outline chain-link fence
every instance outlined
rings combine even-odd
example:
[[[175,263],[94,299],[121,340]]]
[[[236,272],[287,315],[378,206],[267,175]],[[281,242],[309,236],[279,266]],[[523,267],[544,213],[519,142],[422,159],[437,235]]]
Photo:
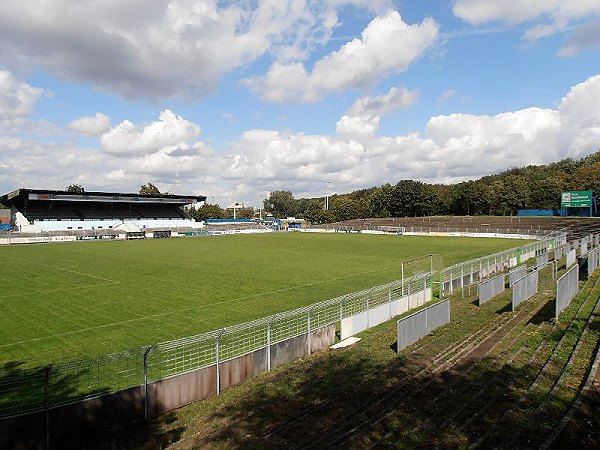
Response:
[[[381,314],[373,316],[369,325],[370,312],[377,309],[389,311],[389,315],[384,315],[383,319],[388,320],[394,316],[392,302],[427,292],[431,293],[432,273],[426,273],[324,301],[257,320],[193,336],[118,353],[82,360],[63,363],[40,368],[26,369],[9,365],[0,368],[0,418],[51,408],[163,379],[195,370],[219,364],[298,336],[307,335],[307,353],[311,352],[311,332],[334,324],[341,328],[344,319],[365,313],[367,324],[365,329],[382,322]],[[270,360],[266,365],[270,370]]]
[[[548,251],[563,245],[566,241],[566,232],[546,235],[543,240],[524,245],[524,246],[503,251],[490,255],[460,263],[454,265],[441,271],[439,277],[439,297],[441,298],[447,293],[452,294],[455,289],[461,289],[467,286],[478,283],[487,278],[506,269],[511,268],[526,261],[531,258],[543,255],[547,255]]]

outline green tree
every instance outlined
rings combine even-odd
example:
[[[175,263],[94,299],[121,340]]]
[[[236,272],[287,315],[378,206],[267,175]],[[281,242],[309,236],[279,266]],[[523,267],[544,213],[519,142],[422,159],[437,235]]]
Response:
[[[85,192],[85,191],[84,187],[78,184],[71,184],[65,188],[65,191],[72,193],[81,193]]]
[[[347,197],[339,197],[335,198],[330,209],[335,221],[342,221],[357,218],[357,210],[355,202],[351,199]]]
[[[324,224],[328,222],[328,215],[327,215],[322,201],[316,199],[312,199],[308,201],[308,202],[303,214],[304,219],[314,225]]]
[[[419,215],[419,203],[423,184],[424,183],[412,180],[401,180],[393,187],[393,195],[391,204],[389,208],[390,213],[395,217],[402,217]]]
[[[235,217],[238,219],[253,219],[254,217],[254,208],[250,207],[239,207],[241,208],[236,208],[235,213]],[[225,218],[233,218],[234,216],[234,210],[232,209],[227,209],[225,212]]]
[[[141,186],[139,192],[140,195],[161,195],[161,193],[157,186],[149,182],[148,183]]]
[[[576,183],[573,190],[592,190],[595,196],[598,197],[600,194],[600,162],[596,162],[596,163],[578,168],[574,175]]]
[[[290,191],[273,191],[268,198],[264,200],[264,208],[267,212],[272,213],[275,218],[283,218],[295,216],[297,213],[297,206],[292,194]]]
[[[195,209],[191,209],[189,212],[194,219],[198,221],[209,219],[220,219],[225,218],[225,211],[217,204],[210,204],[206,203],[199,208]]]
[[[372,217],[391,217],[390,207],[393,196],[393,187],[388,183],[386,183],[372,193],[368,200],[368,206],[369,212]]]
[[[440,199],[437,190],[431,185],[423,183],[420,187],[420,191],[417,206],[417,215],[422,216],[428,216],[436,214],[441,211]]]

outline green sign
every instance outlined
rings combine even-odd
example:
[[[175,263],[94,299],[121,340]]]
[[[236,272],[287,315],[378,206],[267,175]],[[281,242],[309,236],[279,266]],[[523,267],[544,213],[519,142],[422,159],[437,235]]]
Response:
[[[592,208],[592,191],[572,191],[570,192],[565,192],[561,193],[561,208],[583,207]]]

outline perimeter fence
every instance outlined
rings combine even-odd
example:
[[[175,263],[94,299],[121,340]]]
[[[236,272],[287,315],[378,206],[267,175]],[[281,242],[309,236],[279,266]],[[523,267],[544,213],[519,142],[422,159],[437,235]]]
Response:
[[[455,289],[462,289],[466,286],[472,285],[478,283],[492,275],[499,273],[523,263],[531,258],[547,254],[550,250],[564,246],[566,242],[567,233],[553,233],[545,236],[543,240],[524,245],[524,246],[503,251],[490,255],[456,264],[441,271],[439,277],[439,298],[445,297],[446,293],[452,294]]]
[[[408,310],[423,304],[431,298],[432,273],[425,273],[358,292],[352,293],[261,319],[193,336],[93,358],[68,362],[37,368],[23,368],[13,365],[6,365],[0,368],[0,419],[61,406],[142,385],[146,396],[149,383],[208,367],[216,367],[217,377],[209,392],[220,393],[219,365],[223,363],[265,348],[265,360],[260,363],[267,370],[271,370],[272,347],[300,336],[305,336],[300,349],[296,349],[292,358],[310,354],[312,350],[314,332],[332,326],[339,329],[341,335],[358,332],[376,325]]]

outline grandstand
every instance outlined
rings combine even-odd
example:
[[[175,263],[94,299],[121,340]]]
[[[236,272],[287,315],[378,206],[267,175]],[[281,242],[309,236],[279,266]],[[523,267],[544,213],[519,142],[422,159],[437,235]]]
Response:
[[[592,217],[528,217],[506,216],[430,216],[426,217],[369,218],[365,219],[354,219],[335,223],[316,226],[316,228],[325,228],[343,230],[382,230],[386,231],[403,228],[407,231],[413,229],[433,232],[438,231],[487,232],[533,234],[537,231],[567,231],[571,237],[576,238],[588,235],[592,232],[596,232],[600,224],[600,219]]]
[[[0,197],[0,202],[11,209],[11,222],[16,229],[23,232],[46,232],[66,230],[93,230],[112,229],[124,223],[131,223],[141,228],[198,228],[199,226],[183,208],[206,200],[206,196],[187,196],[166,194],[154,195],[143,195],[131,193],[89,192],[76,193],[67,191],[47,190],[19,189]]]

